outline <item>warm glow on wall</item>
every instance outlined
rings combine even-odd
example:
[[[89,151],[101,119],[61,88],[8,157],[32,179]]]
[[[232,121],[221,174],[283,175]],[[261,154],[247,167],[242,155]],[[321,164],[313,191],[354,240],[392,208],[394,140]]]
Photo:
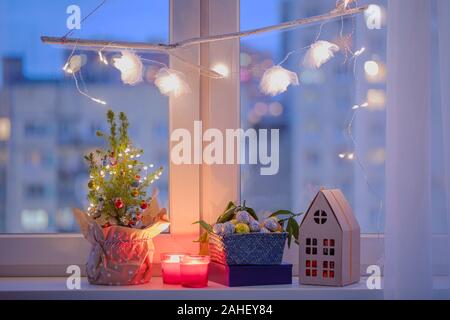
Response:
[[[386,95],[384,90],[373,89],[369,89],[367,93],[367,97],[368,107],[371,110],[382,110],[385,108],[386,100]]]
[[[10,136],[11,128],[11,123],[9,118],[0,118],[0,141],[5,141],[9,140]]]

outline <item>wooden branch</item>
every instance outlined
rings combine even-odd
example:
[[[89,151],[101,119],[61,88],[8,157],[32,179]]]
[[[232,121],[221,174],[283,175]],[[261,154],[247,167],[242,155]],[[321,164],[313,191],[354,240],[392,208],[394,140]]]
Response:
[[[294,20],[275,25],[251,30],[219,35],[195,38],[186,40],[171,44],[155,44],[139,42],[112,41],[102,40],[93,40],[43,36],[41,38],[42,42],[48,44],[53,44],[79,48],[89,50],[119,51],[125,49],[133,49],[137,51],[153,51],[166,52],[171,50],[200,44],[233,39],[238,39],[249,36],[275,31],[284,30],[315,24],[321,22],[354,15],[364,12],[368,6],[363,6],[351,9],[336,9],[326,14],[316,16],[312,17]]]
[[[275,31],[285,30],[295,28],[297,27],[310,25],[325,21],[347,16],[358,14],[364,12],[369,6],[362,6],[352,9],[340,10],[336,9],[327,14],[306,18],[289,21],[279,24],[260,28],[251,30],[232,33],[191,39],[181,41],[172,45],[173,47],[178,48],[197,44],[208,43],[217,41],[221,41],[245,37]]]

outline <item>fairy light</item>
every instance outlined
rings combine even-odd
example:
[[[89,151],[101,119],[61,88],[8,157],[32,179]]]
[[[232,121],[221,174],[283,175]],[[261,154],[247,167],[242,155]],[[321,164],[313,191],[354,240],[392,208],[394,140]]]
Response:
[[[152,168],[154,167],[154,164],[150,164],[149,167]]]
[[[368,60],[370,61],[366,61],[364,65],[364,69],[367,76],[373,77],[377,76],[380,70],[379,64],[376,61],[372,60]]]
[[[107,105],[107,102],[103,100],[92,96],[81,90],[79,86],[78,80],[75,73],[73,76],[75,83],[76,88],[79,93],[94,102],[103,105]]]
[[[106,65],[110,65],[109,64],[107,60],[104,56],[102,52],[103,51],[98,51],[99,60],[104,64]]]
[[[107,105],[107,102],[103,100],[97,98],[91,97],[90,99],[94,102],[95,102],[102,105]]]
[[[182,95],[190,92],[190,88],[188,84],[182,79],[183,74],[179,72],[172,69],[166,68],[161,68],[156,75],[155,80],[155,84],[161,93],[167,96],[171,97],[176,98]]]
[[[100,174],[103,178],[105,175],[105,171],[101,170],[100,173]]]
[[[358,50],[355,52],[354,51],[353,57],[358,57],[363,54],[366,50],[365,46],[364,48],[363,46],[362,48]]]
[[[212,67],[212,70],[216,72],[221,75],[221,76],[225,78],[229,76],[230,72],[229,68],[225,64],[219,63]]]
[[[121,72],[121,79],[124,84],[135,85],[143,81],[143,64],[139,56],[137,56],[134,52],[130,51],[121,51],[121,57],[113,58],[113,66]]]
[[[132,165],[128,165],[128,168],[131,169],[134,167]]]
[[[146,171],[149,169],[147,168],[149,167],[145,166],[142,168]]]
[[[339,46],[333,43],[323,40],[319,40],[312,44],[308,50],[305,56],[303,63],[305,67],[313,69],[317,69],[334,57],[334,53],[338,52],[341,48]]]
[[[265,71],[260,82],[260,88],[261,92],[267,95],[274,96],[285,92],[290,85],[299,85],[298,75],[278,65],[270,68]]]

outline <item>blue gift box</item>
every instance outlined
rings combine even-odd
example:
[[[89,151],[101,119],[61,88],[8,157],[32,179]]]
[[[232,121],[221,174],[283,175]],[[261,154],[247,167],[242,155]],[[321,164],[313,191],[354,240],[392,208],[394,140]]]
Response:
[[[292,264],[266,265],[227,265],[211,262],[209,270],[209,280],[229,287],[248,286],[273,285],[288,284],[292,284]]]

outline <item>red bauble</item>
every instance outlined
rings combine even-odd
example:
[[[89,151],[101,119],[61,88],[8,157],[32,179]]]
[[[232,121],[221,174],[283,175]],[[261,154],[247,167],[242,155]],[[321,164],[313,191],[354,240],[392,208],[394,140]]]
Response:
[[[143,201],[142,201],[140,205],[140,208],[143,210],[147,209],[148,205],[147,202]]]
[[[120,209],[124,207],[124,203],[121,198],[117,198],[114,203],[115,207],[118,209]]]
[[[140,175],[136,175],[135,178],[136,180],[140,180],[141,178],[141,176]]]

